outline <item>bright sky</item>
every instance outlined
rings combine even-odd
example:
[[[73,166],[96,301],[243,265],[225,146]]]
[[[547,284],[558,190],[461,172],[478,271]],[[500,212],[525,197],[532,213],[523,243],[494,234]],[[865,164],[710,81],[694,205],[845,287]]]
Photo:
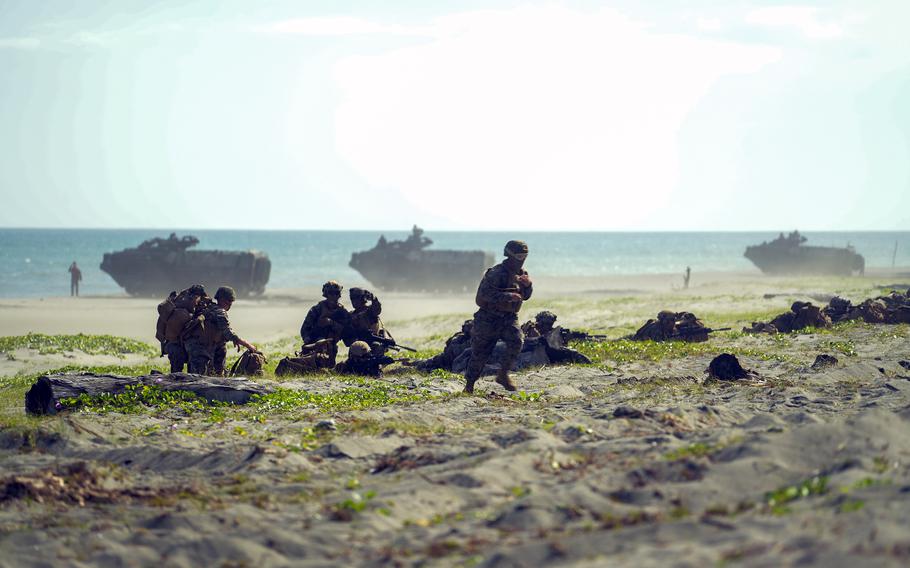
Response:
[[[357,1],[296,1],[0,0],[0,226],[315,229],[408,229],[414,222],[431,229],[650,230],[905,230],[910,228],[910,5],[907,0],[850,0],[801,3],[715,0],[677,2]]]

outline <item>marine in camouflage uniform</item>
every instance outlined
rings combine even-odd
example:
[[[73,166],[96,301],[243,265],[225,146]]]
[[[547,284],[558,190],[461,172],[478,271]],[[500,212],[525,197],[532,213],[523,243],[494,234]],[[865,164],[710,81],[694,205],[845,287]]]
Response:
[[[344,343],[350,347],[355,341],[363,341],[370,345],[374,354],[380,355],[386,352],[386,348],[382,343],[375,341],[376,337],[386,338],[388,335],[381,321],[380,317],[382,306],[378,298],[370,291],[365,289],[355,287],[350,289],[349,295],[352,303],[352,309],[347,327],[343,333]]]
[[[214,303],[208,302],[202,312],[199,325],[195,326],[185,344],[189,358],[190,373],[224,376],[226,356],[226,344],[229,340],[238,347],[242,346],[251,351],[256,351],[256,347],[241,338],[231,328],[227,313],[230,309],[236,297],[233,289],[229,287],[221,287],[216,291]]]
[[[462,326],[462,330],[447,339],[443,352],[433,357],[414,363],[414,366],[421,371],[431,371],[437,369],[443,369],[451,372],[455,359],[465,351],[471,347],[473,324],[473,320],[466,320]]]
[[[583,354],[568,347],[567,342],[573,339],[583,339],[589,335],[581,332],[565,329],[554,325],[558,317],[554,313],[547,311],[542,311],[536,315],[534,320],[526,322],[521,328],[525,338],[522,352],[532,351],[542,344],[544,346],[547,357],[551,363],[565,363],[590,364],[591,360]]]
[[[162,347],[163,352],[167,355],[170,365],[170,373],[182,372],[189,361],[188,355],[182,339],[185,326],[195,312],[201,298],[205,297],[206,293],[202,285],[196,284],[178,294],[174,299],[175,308],[165,324],[165,340]]]
[[[650,319],[629,338],[635,341],[643,341],[647,340],[660,341],[676,340],[690,342],[698,342],[707,341],[710,332],[699,318],[690,312],[674,312],[665,310],[657,313],[657,319]]]
[[[334,369],[336,373],[341,374],[367,376],[378,378],[382,376],[382,366],[394,363],[394,359],[385,355],[374,353],[369,344],[363,341],[356,341],[350,346],[347,360],[336,365]]]
[[[501,263],[487,270],[479,285],[475,300],[480,309],[474,314],[474,323],[472,335],[472,356],[465,373],[466,383],[465,392],[472,393],[475,382],[480,376],[498,340],[502,340],[506,346],[495,381],[511,392],[516,389],[509,376],[509,371],[522,346],[522,334],[518,324],[518,313],[523,302],[532,296],[532,285],[529,275],[522,267],[529,251],[526,242],[512,240],[505,245],[504,253],[507,258]]]
[[[343,338],[344,331],[349,327],[350,314],[340,302],[342,287],[337,281],[327,281],[322,288],[322,294],[326,298],[310,308],[299,331],[305,346],[324,339],[332,339],[329,352],[331,366],[335,365],[337,354],[337,342]]]

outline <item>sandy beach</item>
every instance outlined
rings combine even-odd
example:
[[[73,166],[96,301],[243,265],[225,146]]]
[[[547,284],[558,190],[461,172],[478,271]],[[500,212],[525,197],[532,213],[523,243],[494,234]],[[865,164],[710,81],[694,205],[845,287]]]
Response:
[[[859,278],[777,279],[745,274],[694,274],[691,289],[681,290],[679,275],[537,281],[535,296],[522,310],[523,321],[542,308],[557,312],[561,324],[620,338],[663,309],[693,311],[712,327],[733,327],[705,343],[631,346],[621,342],[582,345],[595,364],[531,369],[515,374],[520,392],[510,395],[489,380],[479,382],[476,396],[461,395],[462,377],[445,373],[421,374],[396,364],[379,380],[325,375],[281,381],[269,373],[256,381],[280,393],[268,402],[228,408],[160,406],[111,411],[90,407],[43,418],[24,417],[21,397],[40,371],[67,366],[89,369],[115,365],[124,370],[164,369],[166,361],[140,349],[122,355],[19,348],[2,356],[0,458],[0,566],[77,565],[259,566],[392,565],[400,566],[675,565],[907,565],[910,553],[910,325],[849,324],[818,332],[753,337],[737,332],[742,326],[787,310],[795,299],[822,304],[835,293],[857,301],[909,280],[887,272]],[[0,335],[101,333],[144,341],[152,339],[156,300],[88,297],[0,301]],[[304,312],[318,297],[317,290],[277,290],[257,299],[238,301],[230,313],[236,330],[264,349],[272,365],[293,349]],[[399,341],[427,352],[437,351],[474,308],[471,296],[436,297],[383,294],[384,320]],[[705,370],[713,356],[733,352],[754,375],[752,379],[728,382],[708,379]],[[822,353],[837,359],[830,365],[813,364]]]

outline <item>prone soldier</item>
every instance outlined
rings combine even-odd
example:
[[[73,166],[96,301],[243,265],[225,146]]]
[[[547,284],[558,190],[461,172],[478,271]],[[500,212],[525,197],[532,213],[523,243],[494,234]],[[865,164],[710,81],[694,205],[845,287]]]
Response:
[[[495,381],[509,391],[517,390],[509,376],[509,371],[522,346],[522,334],[517,323],[517,316],[523,302],[531,297],[533,291],[531,279],[526,271],[522,268],[528,253],[528,245],[522,241],[512,240],[507,243],[504,249],[505,260],[487,270],[479,285],[475,300],[480,309],[474,315],[474,323],[472,335],[472,356],[465,373],[466,383],[465,392],[472,393],[475,383],[480,376],[498,340],[502,340],[506,346]]]
[[[599,338],[604,336],[593,336],[586,333],[562,328],[554,325],[558,316],[548,311],[542,311],[536,315],[534,321],[529,321],[521,326],[525,336],[525,341],[522,351],[533,351],[539,344],[543,344],[547,357],[551,363],[579,363],[588,364],[592,361],[583,354],[568,347],[568,341],[584,339]]]
[[[335,366],[335,372],[342,374],[368,376],[378,378],[382,376],[382,366],[396,362],[392,358],[383,354],[376,354],[365,341],[356,341],[349,347],[348,357],[346,361],[339,363]]]
[[[350,314],[340,302],[342,287],[337,281],[327,281],[322,288],[322,295],[326,298],[310,308],[301,327],[300,334],[305,346],[324,339],[332,339],[329,353],[331,366],[335,365],[337,354],[337,342],[341,340],[345,331],[349,327]]]
[[[465,351],[471,347],[471,341],[473,325],[473,320],[466,320],[462,326],[461,331],[447,339],[443,352],[428,359],[415,362],[413,365],[418,369],[422,371],[431,371],[435,369],[443,369],[451,372],[455,359]]]

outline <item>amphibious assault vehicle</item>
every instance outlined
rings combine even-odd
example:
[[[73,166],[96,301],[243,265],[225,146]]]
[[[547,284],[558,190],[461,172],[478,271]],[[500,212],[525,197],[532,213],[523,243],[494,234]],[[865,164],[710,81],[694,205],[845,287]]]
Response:
[[[423,230],[415,225],[407,239],[398,241],[387,241],[383,234],[373,249],[352,254],[349,266],[356,270],[373,285],[382,290],[399,291],[438,291],[459,292],[475,290],[485,269],[495,264],[493,255],[482,251],[426,250],[433,242],[423,235]]]
[[[131,295],[161,297],[173,290],[179,291],[197,283],[203,284],[211,295],[220,285],[232,286],[239,297],[262,293],[269,279],[271,266],[269,258],[265,253],[253,251],[189,250],[200,242],[196,237],[187,235],[179,239],[173,232],[168,239],[154,238],[143,242],[138,247],[105,254],[100,267]]]
[[[803,246],[807,239],[796,230],[785,237],[782,232],[777,239],[757,245],[747,247],[744,256],[754,263],[763,273],[775,275],[842,275],[863,274],[865,266],[864,257],[856,252],[851,245],[844,248],[812,246]]]

